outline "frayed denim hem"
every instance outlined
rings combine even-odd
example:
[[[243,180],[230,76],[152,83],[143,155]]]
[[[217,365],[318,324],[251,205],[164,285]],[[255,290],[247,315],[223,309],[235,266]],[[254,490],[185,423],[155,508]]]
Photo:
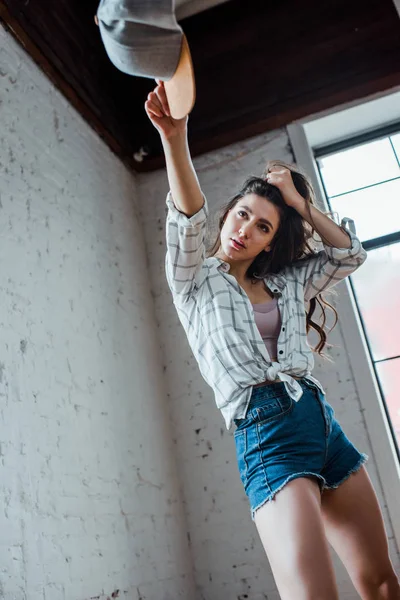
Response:
[[[350,470],[338,483],[331,485],[326,485],[325,484],[324,489],[336,489],[350,477],[350,475],[356,473],[366,462],[369,458],[369,456],[364,453],[362,453],[360,458],[355,467]]]
[[[332,485],[328,485],[324,477],[314,472],[300,472],[290,475],[277,489],[258,505],[253,509],[251,509],[251,517],[254,522],[255,512],[268,502],[273,500],[278,492],[282,490],[284,486],[294,479],[304,477],[312,477],[316,478],[320,484],[321,494],[326,489],[335,489],[337,488],[350,477],[350,475],[358,471],[369,458],[366,454],[362,453],[360,458],[356,465],[337,483]]]
[[[324,477],[314,472],[309,472],[306,471],[302,472],[295,473],[287,477],[285,481],[264,500],[258,505],[253,509],[251,509],[251,517],[254,522],[255,512],[268,502],[273,500],[278,492],[282,490],[284,486],[288,484],[291,481],[297,478],[308,477],[313,477],[323,484],[319,486],[322,491],[326,485],[326,481]]]

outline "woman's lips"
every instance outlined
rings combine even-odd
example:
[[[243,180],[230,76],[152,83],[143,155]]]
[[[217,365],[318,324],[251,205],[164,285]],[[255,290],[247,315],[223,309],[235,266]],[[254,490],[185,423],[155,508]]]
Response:
[[[232,238],[231,239],[232,246],[236,249],[244,249],[244,246]]]

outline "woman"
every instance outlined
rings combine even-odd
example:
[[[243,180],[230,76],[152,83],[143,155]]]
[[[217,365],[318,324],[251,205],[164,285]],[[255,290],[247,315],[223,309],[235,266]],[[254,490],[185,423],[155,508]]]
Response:
[[[165,154],[170,190],[168,198],[166,275],[176,308],[203,376],[212,388],[228,429],[236,423],[235,439],[240,475],[251,505],[251,513],[269,560],[282,599],[332,600],[339,598],[328,548],[328,540],[344,563],[361,597],[366,600],[400,600],[400,587],[389,557],[383,521],[374,490],[363,464],[367,457],[359,452],[343,433],[318,381],[311,376],[313,357],[307,341],[307,332],[312,326],[321,338],[315,350],[321,354],[326,338],[325,329],[311,318],[317,301],[325,317],[325,302],[319,294],[356,270],[366,260],[366,253],[353,231],[337,225],[313,205],[313,192],[308,180],[293,168],[276,161],[270,163],[263,177],[252,177],[224,209],[217,241],[206,259],[204,241],[208,209],[193,167],[187,143],[187,119],[171,119],[163,84],[159,82],[144,104],[149,118],[160,134]],[[324,250],[317,254],[308,244],[314,229],[324,242]]]

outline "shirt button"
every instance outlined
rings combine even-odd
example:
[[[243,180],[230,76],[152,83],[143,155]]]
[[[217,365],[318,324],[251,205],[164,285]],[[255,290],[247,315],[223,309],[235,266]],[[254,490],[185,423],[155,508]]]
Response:
[[[283,351],[281,350],[280,349],[279,354],[283,354]]]
[[[273,292],[277,293],[278,291],[278,289],[274,289]]]
[[[285,327],[282,327],[282,331],[285,331]]]

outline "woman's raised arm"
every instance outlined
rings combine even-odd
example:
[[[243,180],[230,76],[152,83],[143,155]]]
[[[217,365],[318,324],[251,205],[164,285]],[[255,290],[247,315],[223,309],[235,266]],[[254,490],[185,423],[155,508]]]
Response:
[[[204,199],[190,155],[187,136],[187,127],[188,117],[178,120],[173,119],[170,114],[164,87],[162,82],[158,80],[158,84],[154,91],[149,93],[145,106],[146,113],[160,135],[165,155],[168,178],[173,201],[177,209],[188,217],[192,216],[200,210],[204,203]]]

